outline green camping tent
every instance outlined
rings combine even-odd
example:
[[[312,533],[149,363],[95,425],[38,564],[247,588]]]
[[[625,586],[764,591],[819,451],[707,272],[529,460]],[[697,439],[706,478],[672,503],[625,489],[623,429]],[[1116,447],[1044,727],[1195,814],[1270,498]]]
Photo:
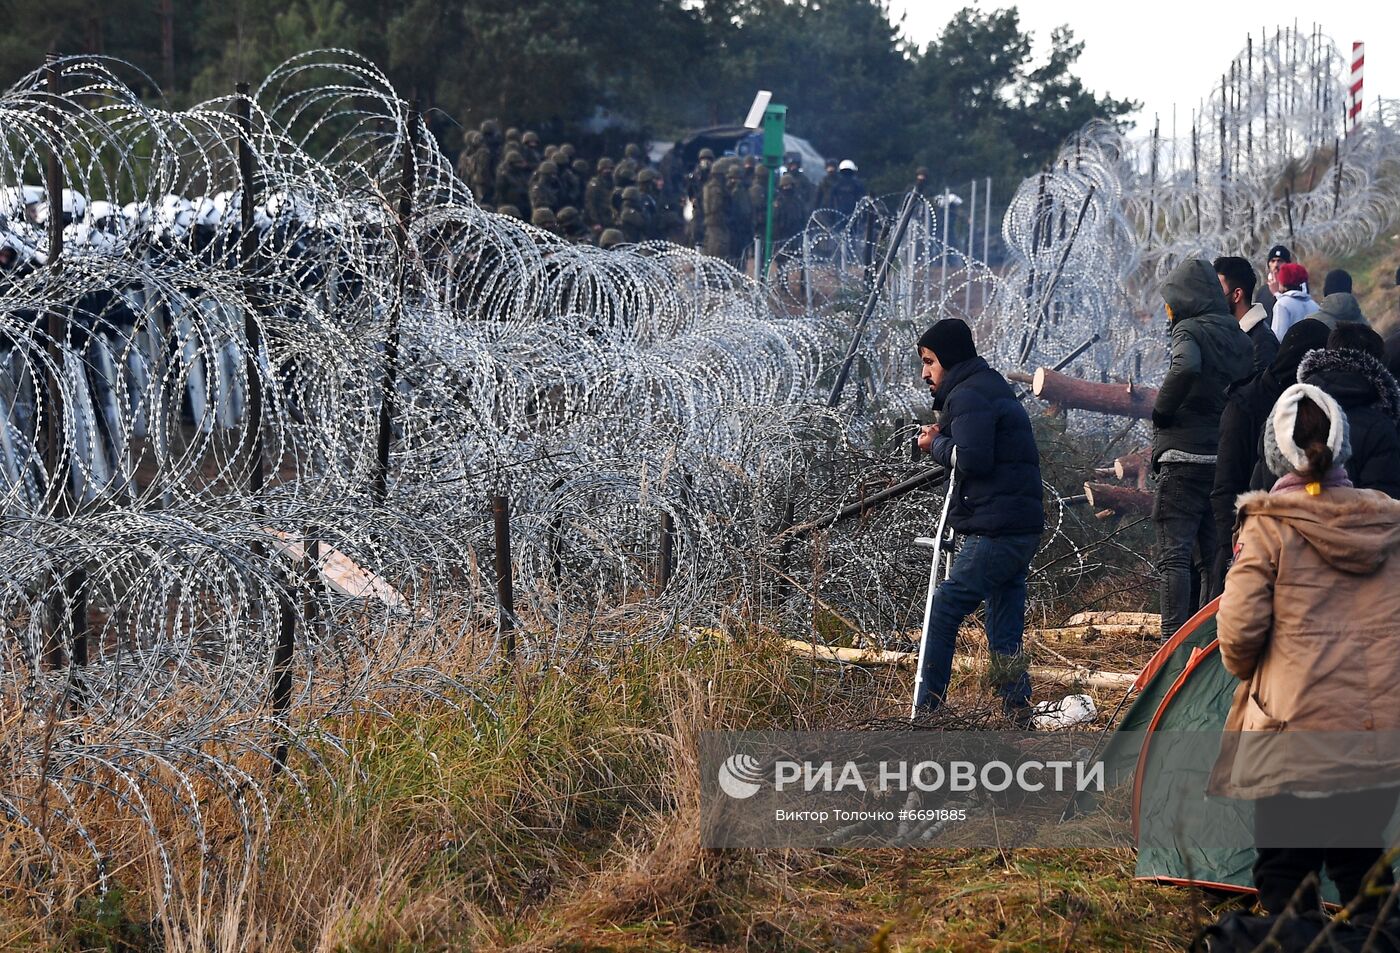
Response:
[[[1222,665],[1216,639],[1217,599],[1202,609],[1165,644],[1146,665],[1133,686],[1136,699],[1107,745],[1104,757],[1110,777],[1122,783],[1132,782],[1132,821],[1138,841],[1137,878],[1252,892],[1253,838],[1253,802],[1206,796],[1207,782],[1219,749],[1220,738],[1238,681]],[[1326,901],[1336,901],[1336,888],[1324,877],[1322,892]]]
[[[1252,830],[1252,805],[1248,802],[1205,797],[1205,789],[1215,752],[1198,743],[1193,757],[1183,758],[1181,738],[1200,739],[1200,734],[1221,732],[1237,682],[1221,665],[1216,643],[1216,600],[1202,609],[1165,644],[1146,665],[1133,686],[1137,697],[1106,748],[1105,759],[1112,777],[1133,784],[1132,817],[1139,844],[1137,877],[1236,890],[1252,890],[1253,848],[1219,846],[1249,843]]]

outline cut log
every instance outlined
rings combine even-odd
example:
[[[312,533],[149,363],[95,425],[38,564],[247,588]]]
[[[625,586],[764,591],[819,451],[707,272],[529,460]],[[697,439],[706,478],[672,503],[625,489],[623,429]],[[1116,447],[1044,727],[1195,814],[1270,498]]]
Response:
[[[1105,508],[1113,510],[1117,515],[1146,514],[1151,512],[1153,501],[1152,493],[1137,488],[1095,483],[1084,483],[1084,489],[1090,506],[1094,508]]]
[[[1077,613],[1069,618],[1064,625],[1069,626],[1094,625],[1105,626],[1126,625],[1153,626],[1160,628],[1161,615],[1154,613],[1105,611],[1088,611]]]
[[[1130,383],[1099,383],[1083,380],[1060,373],[1042,366],[1035,371],[1033,379],[1033,393],[1038,399],[1061,406],[1142,419],[1149,419],[1158,391],[1153,388],[1136,387]]]
[[[1140,474],[1144,474],[1150,471],[1151,463],[1151,446],[1140,449],[1115,459],[1113,466],[1113,473],[1117,479],[1127,481],[1137,481]]]

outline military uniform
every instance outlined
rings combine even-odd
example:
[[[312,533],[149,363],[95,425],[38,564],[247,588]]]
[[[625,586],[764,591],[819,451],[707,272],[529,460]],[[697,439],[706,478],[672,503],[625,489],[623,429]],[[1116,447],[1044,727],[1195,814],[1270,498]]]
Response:
[[[538,167],[545,158],[542,153],[541,143],[538,134],[533,131],[526,131],[521,138],[522,153],[525,157],[528,164],[532,170]]]
[[[741,262],[752,241],[751,229],[753,218],[753,208],[749,198],[748,189],[743,180],[743,168],[737,165],[730,168],[726,177],[726,187],[729,194],[729,229],[731,243],[729,257],[732,262]]]
[[[703,226],[703,247],[704,253],[713,257],[728,259],[731,248],[731,240],[729,230],[730,207],[728,191],[720,175],[710,175],[702,190]]]
[[[576,244],[592,243],[592,235],[583,220],[583,216],[575,206],[565,206],[559,210],[555,217],[561,235],[568,240]]]
[[[530,187],[530,201],[532,209],[549,209],[551,212],[562,205],[560,192],[561,188],[557,168],[551,160],[544,160],[531,178]]]
[[[651,224],[643,205],[641,190],[635,186],[628,186],[621,194],[616,226],[623,234],[628,243],[637,243],[647,239]]]
[[[838,177],[838,173],[835,163],[829,162],[826,168],[826,174],[816,189],[815,206],[818,209],[828,209],[832,207],[832,192]]]
[[[605,157],[599,160],[596,173],[589,181],[585,190],[584,209],[585,222],[592,227],[609,227],[612,219],[611,196],[616,185],[612,173],[612,162]]]
[[[527,163],[523,155],[515,151],[507,151],[496,173],[495,199],[502,205],[511,205],[518,209],[530,208],[529,182],[530,175]]]
[[[793,179],[793,186],[796,200],[808,215],[815,206],[817,187],[805,175],[801,170],[800,161],[789,161],[787,168],[787,175]]]
[[[853,213],[858,202],[865,196],[866,192],[864,185],[856,176],[854,170],[838,172],[837,181],[832,185],[831,205],[835,210],[848,217]]]
[[[532,214],[531,223],[534,226],[552,234],[559,234],[559,231],[556,218],[553,212],[547,208],[541,207],[534,210]]]
[[[750,204],[753,212],[751,234],[756,238],[763,238],[766,228],[766,214],[768,198],[767,192],[769,171],[766,165],[761,165],[757,167],[753,182],[749,187]]]
[[[617,223],[617,217],[620,213],[622,202],[622,194],[627,188],[635,186],[636,182],[637,168],[634,162],[625,159],[618,164],[614,173],[614,189],[610,199],[610,206],[612,210],[613,222]]]
[[[775,248],[781,243],[793,238],[800,234],[805,226],[808,214],[796,186],[795,177],[790,174],[783,177],[782,184],[775,196],[773,211],[773,244]]]
[[[685,181],[686,197],[691,206],[692,214],[690,225],[690,242],[697,247],[702,247],[705,229],[704,220],[703,189],[709,178],[714,156],[713,151],[708,148],[704,148],[699,151],[697,165],[687,176]]]

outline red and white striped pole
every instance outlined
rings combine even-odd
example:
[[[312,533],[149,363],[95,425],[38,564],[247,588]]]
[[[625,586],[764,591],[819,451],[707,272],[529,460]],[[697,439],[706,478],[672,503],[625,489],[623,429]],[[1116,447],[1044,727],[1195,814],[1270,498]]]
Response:
[[[1352,48],[1352,58],[1349,106],[1350,131],[1357,127],[1362,107],[1362,97],[1364,66],[1364,44],[1360,42],[1354,42]]]

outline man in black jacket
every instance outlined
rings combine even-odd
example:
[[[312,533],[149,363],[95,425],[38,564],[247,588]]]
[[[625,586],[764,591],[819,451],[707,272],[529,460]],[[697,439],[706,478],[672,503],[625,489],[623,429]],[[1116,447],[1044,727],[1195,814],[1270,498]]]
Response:
[[[1175,268],[1164,283],[1163,294],[1172,331],[1170,364],[1153,409],[1153,464],[1159,475],[1152,515],[1157,531],[1163,638],[1170,638],[1198,609],[1200,596],[1210,590],[1209,572],[1216,552],[1215,529],[1210,500],[1214,484],[1220,420],[1229,386],[1250,376],[1253,346],[1229,310],[1214,267],[1203,259],[1189,259]]]
[[[923,428],[919,446],[954,476],[947,492],[955,494],[949,512],[949,524],[964,537],[949,578],[938,587],[934,598],[916,707],[929,712],[945,701],[958,630],[963,619],[985,600],[988,641],[1004,709],[1019,720],[1029,711],[1030,685],[1022,650],[1027,574],[1044,526],[1039,455],[1028,415],[1004,378],[977,355],[969,326],[959,319],[944,319],[930,327],[917,342],[923,378],[934,394],[934,410],[943,412],[944,423]]]
[[[1257,279],[1253,268],[1246,259],[1239,257],[1219,257],[1213,263],[1231,312],[1253,345],[1253,373],[1257,375],[1271,364],[1279,348],[1279,342],[1271,327],[1269,311],[1261,304],[1251,304]]]
[[[1211,506],[1215,523],[1216,546],[1207,601],[1223,592],[1224,578],[1231,561],[1236,499],[1241,494],[1249,491],[1254,471],[1261,459],[1263,429],[1275,403],[1286,388],[1296,382],[1299,364],[1309,351],[1326,347],[1329,331],[1321,321],[1310,318],[1296,323],[1286,334],[1272,363],[1247,381],[1235,384],[1229,389],[1226,406],[1222,414]]]
[[[1315,385],[1338,401],[1348,417],[1351,453],[1345,465],[1350,480],[1356,488],[1380,490],[1394,498],[1400,498],[1400,386],[1381,362],[1384,342],[1376,332],[1363,324],[1345,323],[1331,331],[1324,350],[1309,351],[1300,364],[1296,375],[1299,382]],[[1251,483],[1253,489],[1270,489],[1281,474],[1272,474],[1263,458],[1262,445]]]

